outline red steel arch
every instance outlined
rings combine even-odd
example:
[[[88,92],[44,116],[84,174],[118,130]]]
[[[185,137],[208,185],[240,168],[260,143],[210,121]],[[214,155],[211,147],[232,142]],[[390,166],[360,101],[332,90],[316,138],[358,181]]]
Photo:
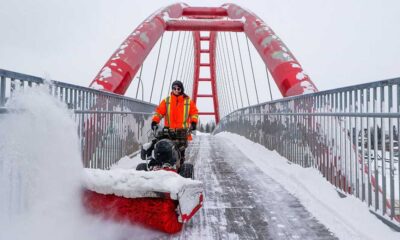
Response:
[[[114,53],[100,71],[90,85],[90,87],[123,95],[145,59],[157,41],[165,31],[225,31],[244,32],[255,47],[269,70],[281,93],[285,97],[318,91],[316,87],[307,74],[305,74],[301,66],[294,56],[276,34],[258,17],[253,13],[233,4],[225,4],[220,7],[191,7],[182,3],[176,3],[156,12],[144,21],[134,30]],[[219,110],[215,82],[215,66],[211,61],[210,70],[214,108],[214,112],[207,115],[215,115],[217,123],[219,119]],[[215,38],[213,32],[213,36],[210,40],[210,52],[215,51]],[[199,76],[194,75],[194,89],[198,89]],[[194,51],[198,51],[199,42],[201,38],[195,38]],[[195,74],[199,70],[201,63],[195,60]],[[195,101],[199,96],[197,91],[193,91],[193,97]]]
[[[244,26],[244,31],[255,47],[271,73],[279,89],[284,97],[298,95],[318,91],[316,87],[307,74],[305,74],[301,66],[294,56],[276,34],[258,17],[253,13],[246,10],[234,4],[224,4],[223,6],[227,11],[228,16],[232,19],[245,19]]]
[[[166,23],[168,18],[178,18],[182,16],[183,9],[187,5],[179,3],[171,5],[156,12],[145,20],[132,32],[112,55],[91,83],[90,87],[119,94],[124,95],[134,77],[149,53],[166,28]]]

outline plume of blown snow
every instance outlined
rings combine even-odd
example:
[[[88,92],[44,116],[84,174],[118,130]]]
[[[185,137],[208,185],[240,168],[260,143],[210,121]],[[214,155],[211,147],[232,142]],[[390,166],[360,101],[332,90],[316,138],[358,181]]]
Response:
[[[72,112],[67,109],[66,105],[52,96],[48,92],[48,86],[28,88],[18,92],[8,101],[7,108],[17,110],[0,116],[0,239],[30,239],[34,240],[57,239],[61,240],[78,239],[130,239],[126,236],[137,238],[153,236],[159,234],[125,224],[119,224],[102,220],[97,216],[87,215],[81,204],[82,178],[83,171],[77,127]]]

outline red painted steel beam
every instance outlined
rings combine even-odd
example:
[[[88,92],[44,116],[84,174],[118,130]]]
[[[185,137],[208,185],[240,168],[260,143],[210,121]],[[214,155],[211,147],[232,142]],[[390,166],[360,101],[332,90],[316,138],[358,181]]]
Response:
[[[216,63],[215,59],[216,53],[216,32],[210,32],[208,39],[209,43],[209,47],[208,52],[209,63],[201,63],[201,53],[203,53],[201,46],[200,41],[208,41],[205,39],[201,39],[199,31],[193,32],[194,46],[195,55],[194,66],[194,78],[192,98],[193,98],[194,102],[197,102],[198,98],[212,98],[213,102],[214,112],[199,112],[199,115],[215,115],[215,121],[218,125],[220,119],[218,98],[217,94],[216,73]],[[198,94],[199,86],[199,81],[208,81],[211,86],[211,94]],[[200,78],[200,67],[208,67],[210,72],[210,78]]]
[[[220,120],[219,105],[218,94],[216,81],[216,43],[217,33],[215,32],[210,32],[210,37],[209,48],[210,52],[209,56],[210,60],[209,59],[210,67],[211,88],[211,89],[213,97],[213,103],[214,107],[215,119],[216,124],[218,124]]]
[[[183,9],[186,5],[179,3],[168,6],[158,11],[153,14],[147,19],[142,22],[125,40],[120,46],[112,55],[91,83],[90,87],[97,89],[124,95],[133,78],[149,53],[163,33],[166,27],[165,18],[178,18],[182,16]]]
[[[184,30],[191,31],[195,30],[220,31],[244,31],[258,51],[266,65],[270,71],[283,96],[291,96],[311,92],[316,92],[317,88],[305,73],[298,62],[293,55],[283,43],[267,25],[253,13],[249,12],[234,4],[226,4],[219,8],[203,8],[189,7],[185,4],[177,3],[160,10],[153,14],[136,28],[113,54],[93,80],[90,85],[90,87],[119,94],[124,94],[145,59],[158,40],[165,30]],[[184,20],[170,20],[180,18],[183,14],[191,19]],[[235,21],[220,20],[220,17],[227,16]],[[201,50],[197,53],[210,53],[210,50]],[[211,18],[207,20],[199,18]]]
[[[198,115],[215,115],[215,113],[213,112],[199,112]]]
[[[238,32],[243,32],[244,28],[243,22],[240,20],[209,20],[189,19],[184,20],[168,20],[166,23],[166,30],[169,31],[217,31]]]
[[[197,94],[197,97],[213,97],[213,95],[211,94]]]
[[[227,15],[227,11],[225,8],[219,7],[187,7],[183,9],[183,11],[182,15],[185,16],[215,16],[226,17]]]
[[[303,70],[301,66],[294,56],[276,34],[257,16],[253,13],[249,12],[242,8],[234,4],[224,4],[223,7],[227,9],[229,18],[234,19],[240,19],[245,18],[244,27],[244,31],[255,47],[271,73],[279,89],[284,97],[298,95],[306,93],[316,92],[318,91],[316,87],[309,77]]]
[[[193,78],[194,76],[193,83],[192,94],[192,98],[195,103],[197,103],[197,96],[199,84],[200,72],[201,52],[200,36],[200,32],[199,31],[195,31],[193,32],[194,56],[194,73]]]

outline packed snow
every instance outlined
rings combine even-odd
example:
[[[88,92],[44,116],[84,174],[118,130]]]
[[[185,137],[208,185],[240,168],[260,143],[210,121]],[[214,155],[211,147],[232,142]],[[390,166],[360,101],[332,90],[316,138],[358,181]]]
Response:
[[[340,197],[334,186],[324,179],[317,169],[311,168],[303,168],[297,165],[288,163],[288,160],[281,156],[275,151],[271,151],[262,146],[236,134],[224,132],[216,135],[221,141],[227,141],[233,144],[258,166],[261,170],[278,182],[287,190],[299,199],[304,206],[322,223],[327,227],[340,239],[375,239],[396,240],[400,239],[400,233],[394,231],[369,212],[368,206],[354,196]]]

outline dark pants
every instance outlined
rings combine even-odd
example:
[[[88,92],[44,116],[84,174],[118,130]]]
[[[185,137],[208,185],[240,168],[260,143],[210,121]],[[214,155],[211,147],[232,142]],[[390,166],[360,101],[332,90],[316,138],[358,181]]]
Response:
[[[185,150],[187,149],[184,149],[180,151],[181,158],[180,161],[181,166],[184,162],[185,160]]]

